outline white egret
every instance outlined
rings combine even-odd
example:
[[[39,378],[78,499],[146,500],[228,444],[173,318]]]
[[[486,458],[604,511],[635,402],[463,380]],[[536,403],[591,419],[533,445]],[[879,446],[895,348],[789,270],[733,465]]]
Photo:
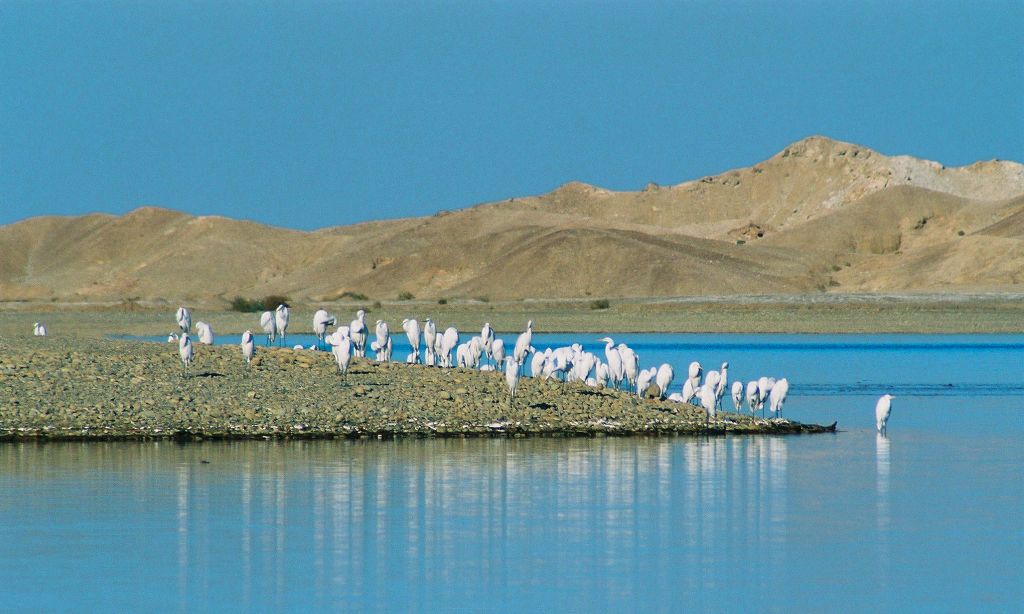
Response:
[[[890,394],[885,394],[878,399],[875,410],[876,422],[876,426],[878,433],[885,435],[887,431],[887,422],[891,414],[891,400],[896,397]]]
[[[688,379],[690,380],[692,389],[695,393],[700,388],[701,382],[700,382],[703,371],[701,364],[696,361],[692,361],[688,367]]]
[[[527,330],[520,334],[517,339],[514,347],[513,356],[514,359],[520,367],[524,364],[532,343],[532,320],[528,320]]]
[[[636,394],[641,398],[643,397],[646,390],[656,375],[658,369],[651,367],[653,368],[641,370],[638,374],[636,388]]]
[[[516,392],[520,366],[517,361],[512,357],[507,357],[505,361],[505,379],[510,393],[509,402],[510,408],[513,404]]]
[[[622,378],[623,371],[621,355],[618,348],[614,346],[614,341],[609,337],[605,337],[598,340],[606,343],[605,350],[606,361],[608,365],[610,379],[614,388],[618,388]]]
[[[179,355],[183,365],[183,375],[187,376],[188,370],[194,358],[194,350],[191,341],[187,332],[182,334],[179,340]]]
[[[186,307],[182,306],[176,312],[176,320],[179,327],[183,333],[188,333],[192,327],[192,323],[191,312]]]
[[[340,372],[343,376],[347,374],[352,358],[352,342],[346,331],[339,329],[326,340],[332,345],[331,351],[334,356]]]
[[[488,359],[492,359],[492,345],[495,338],[494,330],[493,329],[489,322],[486,322],[482,328],[480,337],[481,343],[481,348],[484,354]]]
[[[687,378],[683,385],[682,391],[682,395],[683,402],[690,403],[693,398],[697,396],[698,390],[694,388],[693,384],[693,380]]]
[[[717,415],[717,399],[714,386],[706,382],[701,387],[698,394],[700,405],[705,411],[707,418],[715,418]]]
[[[544,352],[536,352],[534,353],[530,363],[531,369],[531,376],[538,379],[543,373],[548,356],[550,356],[550,348]]]
[[[40,336],[44,337],[47,336],[47,331],[46,326],[38,322],[34,323],[33,336]]]
[[[407,358],[407,363],[415,364],[419,364],[420,360],[420,328],[417,320],[407,318],[402,321],[402,327],[405,332],[411,347],[411,352]]]
[[[744,394],[744,384],[740,381],[735,381],[732,386],[731,394],[734,407],[737,412],[742,409]]]
[[[361,357],[365,356],[365,347],[368,334],[365,322],[365,311],[361,309],[356,312],[356,318],[350,324],[349,336],[352,344],[352,354],[356,357]]]
[[[423,335],[425,347],[425,363],[429,366],[434,366],[436,362],[435,344],[436,334],[436,328],[434,323],[431,318],[427,318],[424,325],[423,331]]]
[[[440,358],[443,366],[449,368],[452,366],[452,352],[459,342],[459,335],[458,330],[454,327],[448,327],[441,337],[441,347]]]
[[[336,318],[323,309],[319,309],[314,313],[313,320],[313,330],[317,337],[317,347],[320,348],[324,346],[325,338],[327,334],[328,326],[332,326],[336,325]]]
[[[250,330],[246,330],[242,336],[240,345],[241,347],[243,357],[247,367],[251,367],[251,362],[255,353],[255,345],[253,335]]]
[[[599,387],[607,387],[610,376],[610,371],[606,363],[599,363],[595,369],[595,378],[596,382]]]
[[[499,338],[495,338],[492,343],[491,350],[492,359],[495,365],[499,365],[503,364],[505,357],[505,349],[503,340]]]
[[[390,361],[390,350],[391,346],[389,325],[385,321],[378,319],[375,326],[375,331],[376,341],[370,345],[374,351],[377,362],[386,362]]]
[[[636,386],[638,376],[639,364],[639,358],[635,351],[630,348],[624,343],[620,343],[618,347],[619,353],[621,359],[623,372],[624,377],[628,385],[628,390],[633,390]]]
[[[275,320],[278,334],[281,336],[281,343],[286,345],[286,333],[289,321],[289,306],[285,303],[280,303],[275,310]]]
[[[207,345],[214,345],[214,333],[212,327],[207,323],[200,321],[195,323],[195,328],[200,343]]]
[[[758,402],[758,409],[761,410],[763,415],[764,404],[767,399],[771,389],[772,382],[767,376],[762,376],[757,380]]]
[[[462,343],[457,346],[456,351],[456,366],[462,368],[470,367],[471,357],[470,359],[469,343]]]
[[[172,333],[168,335],[167,342],[169,343],[177,343],[178,337],[177,333]]]
[[[789,382],[785,377],[775,382],[771,389],[769,402],[770,406],[770,411],[777,416],[781,416],[781,411],[787,395],[789,387]]]
[[[721,405],[721,401],[728,386],[728,362],[723,362],[721,366],[719,382],[715,389],[716,399],[716,408]]]
[[[260,325],[262,329],[267,336],[267,345],[271,344],[276,340],[277,332],[277,328],[275,315],[273,311],[266,311],[261,314],[260,321]]]
[[[758,381],[752,380],[746,384],[746,398],[751,415],[755,413],[760,403]]]
[[[674,371],[671,365],[664,363],[658,369],[655,380],[660,390],[660,395],[663,399],[668,393],[668,389],[674,377]]]

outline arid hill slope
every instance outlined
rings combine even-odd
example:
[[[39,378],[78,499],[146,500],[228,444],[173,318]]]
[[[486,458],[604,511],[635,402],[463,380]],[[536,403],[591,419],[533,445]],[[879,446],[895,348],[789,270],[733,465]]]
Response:
[[[359,224],[307,233],[218,217],[195,216],[147,206],[122,216],[38,217],[0,228],[0,300],[116,300],[127,298],[190,300],[282,293],[301,299],[330,300],[350,291],[386,300],[408,291],[419,297],[486,297],[490,298],[664,296],[699,294],[945,290],[1020,290],[1024,277],[1024,165],[996,160],[954,169],[908,157],[888,157],[866,148],[815,136],[793,144],[761,164],[673,186],[648,186],[639,192],[615,192],[571,182],[546,195],[507,200],[427,217]]]

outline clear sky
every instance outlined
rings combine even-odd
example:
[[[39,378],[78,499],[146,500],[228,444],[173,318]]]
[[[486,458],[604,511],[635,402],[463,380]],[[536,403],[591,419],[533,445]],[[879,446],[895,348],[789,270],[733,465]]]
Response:
[[[492,200],[542,193],[572,179],[615,189],[639,189],[649,181],[670,184],[756,163],[806,135],[821,134],[869,146],[886,154],[909,154],[955,165],[993,158],[1024,160],[1024,1],[684,2],[341,2],[1,1],[0,9],[0,225],[40,214],[121,213],[148,203],[200,214],[217,214],[306,229],[372,219],[426,214]]]

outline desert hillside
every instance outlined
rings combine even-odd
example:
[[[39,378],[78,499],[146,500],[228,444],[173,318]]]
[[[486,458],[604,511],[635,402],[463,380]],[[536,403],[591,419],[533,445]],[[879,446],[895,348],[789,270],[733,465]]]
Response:
[[[198,300],[282,293],[298,299],[331,300],[349,292],[390,300],[407,291],[420,298],[563,298],[820,292],[1021,290],[1024,283],[1024,165],[990,160],[956,168],[904,156],[888,157],[863,147],[815,136],[797,142],[760,164],[670,186],[649,185],[637,192],[618,192],[573,182],[544,195],[511,199],[427,217],[378,222],[303,232],[212,216],[195,216],[147,206],[121,216],[39,217],[0,227],[0,300],[110,301],[128,298]]]

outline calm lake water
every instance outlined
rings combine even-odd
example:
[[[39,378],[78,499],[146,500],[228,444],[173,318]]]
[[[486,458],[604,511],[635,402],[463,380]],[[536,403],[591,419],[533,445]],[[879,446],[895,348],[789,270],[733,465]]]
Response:
[[[1024,602],[1024,336],[738,335],[627,335],[645,366],[668,360],[680,374],[692,358],[711,368],[728,359],[731,379],[786,375],[793,384],[784,414],[793,419],[829,423],[837,419],[843,431],[834,435],[776,437],[478,440],[0,445],[0,589],[6,609],[137,609],[142,602],[164,609],[593,610],[867,610],[1021,610]],[[887,439],[873,432],[873,401],[885,391],[897,395]],[[534,346],[559,345],[585,336],[536,335]]]

